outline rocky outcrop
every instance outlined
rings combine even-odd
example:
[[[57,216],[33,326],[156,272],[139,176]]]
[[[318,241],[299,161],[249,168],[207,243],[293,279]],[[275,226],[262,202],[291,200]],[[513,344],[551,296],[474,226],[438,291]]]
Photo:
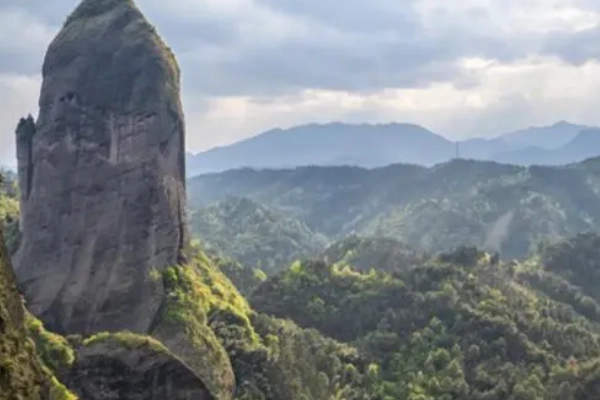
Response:
[[[214,399],[231,400],[236,381],[229,356],[209,326],[205,285],[199,285],[195,296],[187,292],[196,289],[174,285],[168,278],[193,267],[184,255],[190,254],[185,220],[184,121],[180,100],[179,71],[175,58],[131,0],[83,0],[50,46],[45,59],[38,120],[29,117],[20,121],[17,131],[22,237],[15,257],[18,279],[32,314],[42,320],[48,331],[90,338],[71,351],[60,337],[53,340],[49,333],[32,322],[30,330],[40,349],[43,361],[83,399]]]
[[[97,339],[92,339],[78,350],[69,381],[69,385],[74,388],[81,399],[90,400],[153,400],[158,399],[181,400],[213,400],[201,379],[181,361],[160,344],[152,339],[128,334],[118,334],[116,335],[103,335]]]
[[[149,331],[163,299],[162,280],[152,278],[167,267],[181,262],[187,239],[185,223],[184,119],[179,94],[179,70],[173,55],[131,0],[84,0],[67,20],[63,28],[49,47],[44,64],[39,117],[22,119],[17,130],[17,151],[21,192],[22,241],[15,257],[16,273],[31,311],[43,320],[48,328],[59,333],[83,333],[128,330],[145,333]]]

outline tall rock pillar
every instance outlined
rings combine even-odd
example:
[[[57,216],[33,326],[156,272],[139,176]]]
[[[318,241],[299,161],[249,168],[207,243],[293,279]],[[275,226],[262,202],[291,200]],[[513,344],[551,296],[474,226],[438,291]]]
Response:
[[[180,99],[179,70],[174,56],[131,0],[83,0],[67,21],[48,49],[43,68],[43,82],[38,120],[23,119],[16,130],[22,217],[22,241],[15,258],[16,272],[30,309],[51,328],[59,332],[80,333],[123,330],[148,331],[159,308],[163,294],[159,271],[180,262],[187,239],[185,215],[184,120]]]

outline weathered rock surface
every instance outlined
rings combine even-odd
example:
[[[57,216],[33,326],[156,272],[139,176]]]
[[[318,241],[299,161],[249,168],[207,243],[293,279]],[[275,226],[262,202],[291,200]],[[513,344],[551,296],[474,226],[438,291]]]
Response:
[[[185,221],[184,121],[179,94],[179,70],[173,55],[131,0],[84,0],[67,20],[63,28],[49,47],[44,64],[39,116],[36,122],[31,118],[21,120],[17,132],[17,146],[22,217],[22,241],[15,258],[17,275],[31,311],[43,320],[48,328],[59,333],[84,333],[128,330],[145,333],[149,331],[163,297],[162,280],[152,278],[168,266],[180,262],[187,239]]]
[[[129,334],[118,334],[94,342],[79,349],[72,370],[69,382],[81,399],[94,400],[213,400],[201,379],[181,361],[160,344],[148,338],[136,337]]]

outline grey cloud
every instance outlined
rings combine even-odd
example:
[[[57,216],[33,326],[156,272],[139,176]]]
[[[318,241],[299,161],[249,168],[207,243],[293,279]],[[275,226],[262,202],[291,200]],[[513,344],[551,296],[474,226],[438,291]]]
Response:
[[[29,75],[38,73],[41,67],[41,62],[44,52],[56,29],[49,25],[39,16],[31,13],[24,9],[13,6],[5,6],[0,2],[0,39],[0,73],[25,74]]]
[[[549,110],[553,112],[556,110],[549,106],[536,104],[525,96],[517,93],[511,93],[500,97],[492,104],[485,109],[474,112],[457,113],[447,120],[444,124],[441,130],[452,136],[475,137],[494,136],[519,129],[541,120],[545,123],[555,121],[544,121],[543,115],[539,115],[540,111],[544,113]],[[557,113],[548,113],[551,118],[563,114]]]
[[[0,10],[13,8],[23,10],[35,16],[49,25],[59,26],[66,18],[69,12],[75,7],[79,0],[48,0],[44,1],[34,0],[0,0]]]
[[[417,32],[420,28],[418,22],[411,7],[416,0],[405,0],[401,2],[394,0],[371,0],[367,2],[363,0],[347,0],[342,3],[334,1],[323,1],[318,4],[312,0],[258,0],[258,3],[266,5],[275,10],[294,15],[299,15],[318,21],[323,24],[330,25],[342,30],[353,32],[378,32],[384,30],[397,31],[401,28],[403,32]]]
[[[210,60],[205,60],[207,68],[200,68],[201,73],[187,77],[188,82],[204,92],[218,95],[283,93],[304,88],[329,89],[356,91],[378,89],[388,87],[413,87],[426,85],[435,80],[451,79],[459,72],[454,66],[441,63],[433,56],[435,51],[413,47],[397,48],[389,46],[379,48],[380,54],[374,54],[362,48],[331,47],[325,44],[318,46],[306,44],[297,44],[292,48],[275,51],[271,49],[261,49],[241,50],[234,58],[216,63]],[[181,61],[188,62],[184,54]]]
[[[188,15],[182,16],[169,11],[176,7],[178,1],[138,0],[139,4],[176,52],[183,68],[187,90],[210,96],[239,95],[278,95],[296,92],[306,88],[357,91],[369,91],[393,87],[412,88],[425,86],[438,81],[449,81],[471,85],[476,84],[475,78],[458,66],[457,61],[464,57],[483,57],[508,62],[536,53],[555,55],[569,62],[580,63],[592,58],[600,59],[600,52],[591,45],[598,42],[598,30],[574,33],[529,34],[521,38],[510,31],[489,26],[490,12],[480,7],[467,8],[459,21],[444,8],[435,12],[432,24],[422,20],[415,6],[419,0],[331,0],[319,2],[312,0],[262,0],[246,1],[243,12],[222,13],[203,6],[202,0],[195,4]],[[56,29],[75,5],[76,0],[0,0],[0,13],[10,7],[24,10],[52,29]],[[32,73],[40,70],[44,49],[23,44],[22,50],[3,51],[0,37],[0,72]],[[591,8],[595,3],[590,0],[573,0],[574,4]],[[502,7],[518,7],[519,3],[511,0]],[[183,7],[192,3],[179,3]]]
[[[41,60],[38,53],[12,50],[4,50],[0,49],[0,73],[20,73],[30,75],[38,73],[41,67]]]
[[[300,21],[313,35],[289,38],[275,45],[264,45],[258,38],[254,44],[251,39],[232,36],[217,45],[207,41],[179,55],[184,67],[189,65],[188,82],[195,90],[212,95],[256,95],[289,93],[304,88],[358,91],[368,91],[393,87],[412,88],[426,86],[437,81],[454,81],[476,85],[473,77],[458,67],[457,61],[465,57],[480,57],[496,59],[502,62],[511,62],[543,50],[545,36],[531,34],[526,37],[518,37],[487,26],[489,15],[481,8],[469,9],[466,17],[470,25],[449,22],[442,27],[424,26],[412,6],[413,1],[400,2],[388,0],[329,2],[317,2],[306,0],[259,0],[258,5],[270,7],[274,12]],[[189,37],[204,37],[208,32],[203,25],[189,31]],[[177,50],[178,37],[174,31],[172,42]],[[437,18],[452,18],[442,13]]]
[[[562,60],[575,65],[581,65],[590,60],[600,60],[600,48],[598,45],[600,42],[600,26],[577,32],[571,35],[566,36],[557,34],[555,38],[546,45],[543,50],[545,53],[559,56]]]
[[[213,43],[203,43],[191,51],[180,53],[179,57],[184,65],[196,65],[187,81],[197,90],[214,95],[282,93],[304,88],[359,91],[395,87],[421,87],[436,81],[457,79],[461,72],[455,62],[462,56],[481,56],[492,51],[497,59],[510,60],[517,58],[519,54],[496,38],[483,36],[479,37],[469,37],[459,32],[452,35],[429,36],[424,32],[415,31],[413,27],[405,30],[400,24],[394,32],[377,32],[363,33],[339,31],[336,38],[320,37],[318,32],[312,37],[290,40],[276,46],[262,46],[260,42],[250,45],[232,41],[216,47]],[[177,40],[173,40],[174,45],[177,49]],[[197,32],[197,36],[202,37],[203,33]]]
[[[574,5],[583,9],[591,11],[600,12],[600,2],[597,1],[599,0],[574,0]]]

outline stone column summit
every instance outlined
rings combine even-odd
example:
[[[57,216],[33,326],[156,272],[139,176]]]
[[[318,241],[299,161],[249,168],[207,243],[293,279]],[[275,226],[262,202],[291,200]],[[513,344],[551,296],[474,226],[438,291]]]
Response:
[[[160,271],[181,261],[188,240],[185,216],[184,119],[180,97],[180,72],[174,56],[136,6],[132,0],[83,0],[67,20],[62,29],[50,45],[45,58],[38,119],[22,119],[17,129],[17,150],[19,182],[21,190],[21,244],[15,256],[16,273],[30,310],[44,321],[49,328],[60,333],[83,333],[126,330],[148,332],[164,297]]]

